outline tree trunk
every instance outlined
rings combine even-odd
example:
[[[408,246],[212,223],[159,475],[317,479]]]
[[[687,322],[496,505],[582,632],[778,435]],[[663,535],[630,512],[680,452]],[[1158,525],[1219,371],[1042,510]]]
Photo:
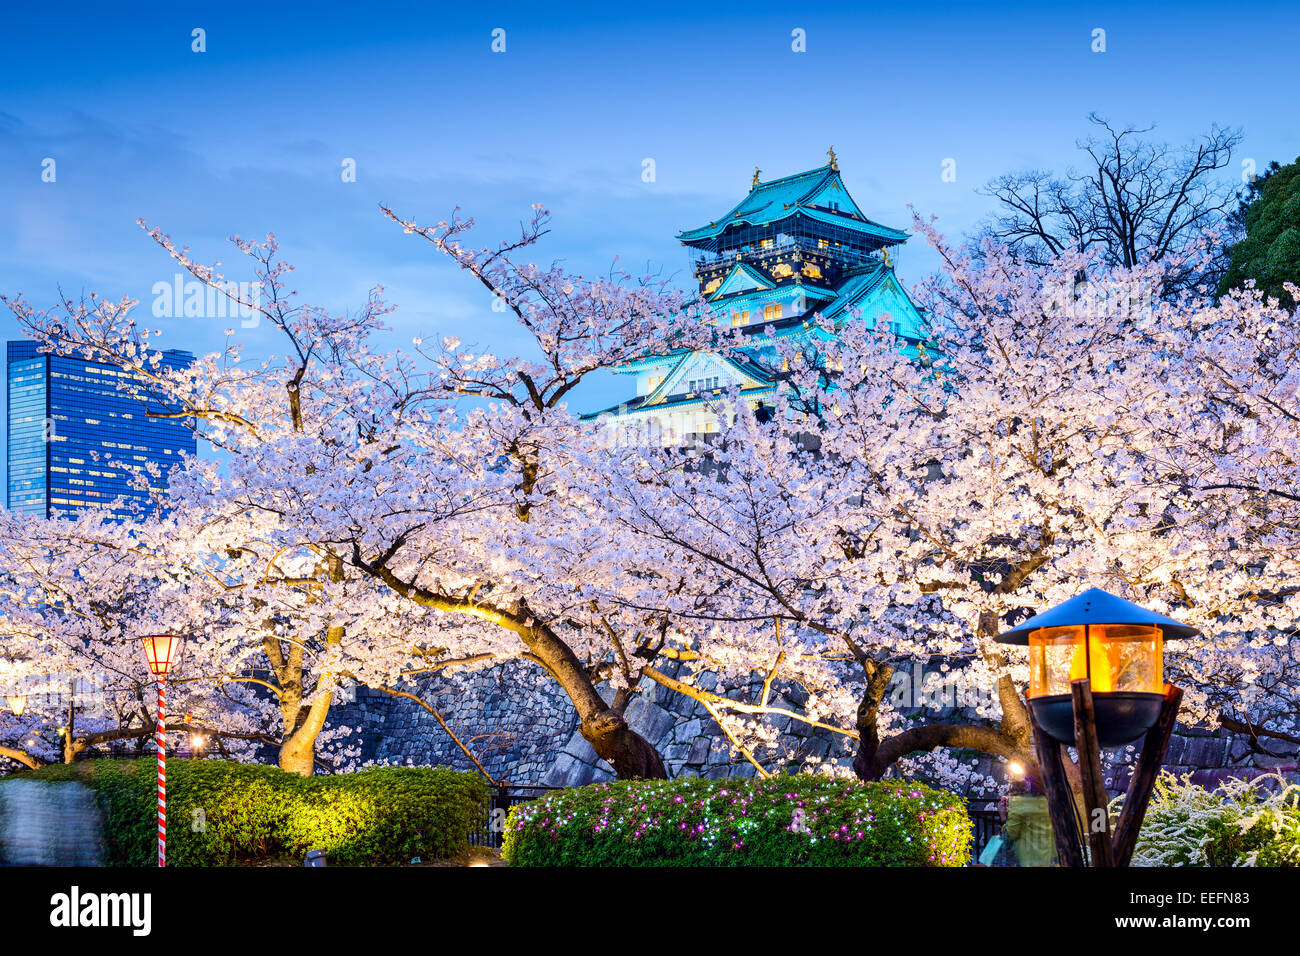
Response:
[[[280,768],[303,776],[313,776],[315,763],[315,744],[328,716],[333,696],[333,687],[320,691],[310,707],[303,709],[303,649],[298,643],[291,646],[287,659],[281,654],[278,642],[272,635],[263,642],[267,655],[278,675],[281,691],[280,706],[285,729],[278,760]],[[342,560],[336,555],[330,553],[325,561],[330,581],[337,583],[343,580]],[[326,632],[326,647],[331,648],[342,642],[346,632],[342,626],[329,626]]]
[[[580,721],[579,730],[601,759],[609,763],[620,779],[648,778],[667,779],[667,772],[663,760],[652,745],[629,727],[620,706],[607,705],[597,692],[591,677],[567,643],[545,623],[537,623],[537,616],[522,602],[510,608],[493,608],[442,594],[402,580],[381,562],[371,564],[364,561],[358,547],[354,545],[352,562],[355,566],[379,578],[397,593],[423,606],[434,607],[446,612],[472,615],[512,631],[530,651],[531,657],[545,668],[572,701]],[[625,705],[626,697],[621,695],[620,702]]]
[[[15,761],[31,769],[36,769],[44,765],[42,761],[21,749],[0,745],[0,757],[6,757]]]
[[[653,746],[628,726],[622,711],[629,698],[625,695],[617,695],[615,707],[605,703],[598,693],[589,675],[566,643],[545,626],[533,626],[520,631],[520,636],[538,660],[542,662],[573,702],[580,721],[579,730],[601,759],[610,764],[620,779],[667,779],[667,771],[662,759]]]
[[[881,740],[879,736],[878,713],[892,677],[892,667],[864,659],[862,663],[867,680],[857,711],[856,722],[859,735],[859,749],[853,761],[854,772],[864,781],[879,780],[897,760],[917,751],[928,751],[941,747],[971,749],[1019,762],[1027,768],[1036,766],[1027,711],[1011,679],[1005,675],[998,680],[998,692],[1003,711],[1002,725],[998,728],[971,724],[932,723],[913,727]]]
[[[332,690],[320,694],[310,707],[303,708],[295,701],[293,707],[296,713],[292,722],[286,715],[285,730],[279,751],[278,764],[281,769],[304,776],[310,776],[314,774],[316,740],[323,726],[332,702]]]
[[[282,691],[281,708],[285,729],[278,760],[280,768],[303,776],[313,776],[315,763],[315,744],[327,718],[332,704],[333,689],[321,691],[309,707],[302,707],[302,657],[300,648],[293,648],[287,671],[281,681]],[[342,641],[343,627],[330,627],[327,632],[327,644],[332,645]]]
[[[313,776],[315,764],[315,743],[318,730],[312,731],[305,722],[291,734],[286,735],[281,745],[278,758],[278,765],[283,770],[303,776]]]

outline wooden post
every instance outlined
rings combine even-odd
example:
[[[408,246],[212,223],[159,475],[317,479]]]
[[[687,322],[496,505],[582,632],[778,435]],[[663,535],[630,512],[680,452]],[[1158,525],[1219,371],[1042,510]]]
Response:
[[[1089,678],[1071,680],[1071,688],[1076,744],[1086,812],[1085,826],[1093,867],[1111,867],[1115,865],[1109,825],[1108,800],[1103,778],[1095,719],[1095,712]]]
[[[1043,731],[1030,708],[1030,717],[1036,754],[1057,848],[1058,863],[1063,867],[1082,868],[1084,864],[1073,796],[1061,756],[1061,745]]]
[[[1114,844],[1114,865],[1122,867],[1129,865],[1154,786],[1164,760],[1172,730],[1176,722],[1183,694],[1180,688],[1165,684],[1165,700],[1157,722],[1146,734],[1127,789],[1115,831]]]

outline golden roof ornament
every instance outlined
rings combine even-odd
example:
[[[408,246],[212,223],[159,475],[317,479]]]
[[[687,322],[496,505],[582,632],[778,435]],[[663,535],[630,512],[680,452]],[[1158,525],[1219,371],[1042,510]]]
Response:
[[[838,171],[838,164],[836,155],[833,146],[828,149],[829,168],[834,171]]]
[[[752,186],[755,187],[760,184],[760,179],[761,169],[756,166],[754,172],[752,182]]]
[[[882,250],[882,255],[884,266],[887,268],[892,268],[892,259],[890,251],[888,247],[884,247]]]

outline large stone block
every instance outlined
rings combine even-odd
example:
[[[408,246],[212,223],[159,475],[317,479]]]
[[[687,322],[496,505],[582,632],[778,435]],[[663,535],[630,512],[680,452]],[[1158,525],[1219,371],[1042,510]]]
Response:
[[[1225,741],[1219,737],[1197,737],[1189,738],[1183,755],[1182,762],[1198,767],[1207,768],[1218,768],[1224,766],[1226,754]]]
[[[672,729],[676,718],[669,712],[648,700],[643,696],[638,696],[631,701],[625,713],[625,718],[631,728],[652,744],[657,745],[662,742]]]
[[[595,764],[599,759],[591,744],[580,733],[575,732],[562,751],[585,763]]]
[[[570,754],[561,752],[540,782],[545,786],[566,786],[570,774],[576,766],[581,765],[579,761]]]
[[[688,720],[680,722],[674,727],[674,737],[675,741],[689,743],[702,734],[703,730],[702,723],[699,718],[692,718]]]

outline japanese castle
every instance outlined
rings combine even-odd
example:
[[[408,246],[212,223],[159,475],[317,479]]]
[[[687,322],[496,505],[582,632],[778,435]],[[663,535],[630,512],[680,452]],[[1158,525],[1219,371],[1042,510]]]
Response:
[[[723,355],[684,348],[624,364],[615,373],[635,376],[636,396],[586,418],[603,418],[621,430],[641,430],[668,444],[685,443],[718,431],[717,407],[724,390],[738,385],[743,399],[756,408],[780,386],[769,371],[779,359],[772,343],[775,338],[814,340],[829,336],[813,320],[819,314],[837,327],[857,314],[869,322],[887,321],[908,348],[917,346],[923,338],[921,315],[894,274],[890,249],[907,240],[907,233],[869,220],[845,189],[833,149],[825,166],[763,183],[756,169],[749,194],[721,218],[681,233],[678,238],[690,251],[702,306],[706,306],[715,325],[737,327],[752,345]]]

